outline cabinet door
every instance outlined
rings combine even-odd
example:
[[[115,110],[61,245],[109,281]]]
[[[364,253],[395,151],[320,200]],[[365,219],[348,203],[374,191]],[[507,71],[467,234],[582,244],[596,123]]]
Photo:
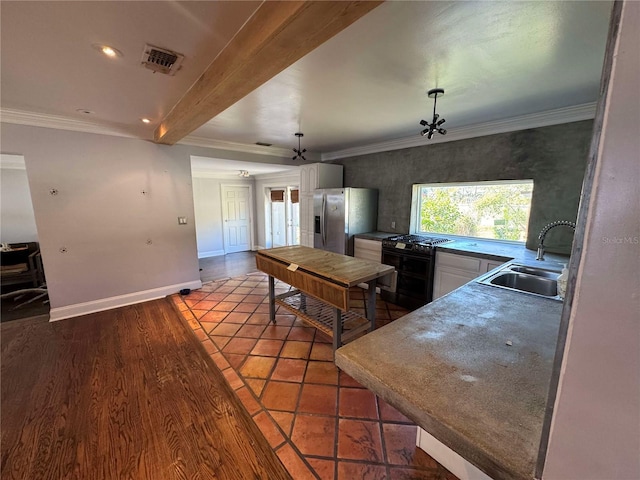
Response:
[[[381,262],[382,246],[382,242],[380,241],[356,238],[354,240],[354,257],[377,262]]]
[[[433,299],[438,298],[458,288],[472,280],[474,280],[478,275],[473,272],[467,272],[440,266],[436,266],[433,293]]]
[[[306,241],[305,246],[306,246],[313,248],[314,246],[314,235],[313,231],[308,231],[306,237]]]
[[[313,194],[314,190],[318,188],[318,164],[309,164],[300,167],[300,194]]]
[[[436,256],[436,268],[439,266],[454,268],[460,270],[471,273],[475,272],[477,276],[485,271],[482,268],[482,261],[480,258],[458,254],[454,254],[437,251]]]
[[[343,168],[341,165],[327,164],[322,163],[317,165],[317,182],[314,188],[339,188],[343,186]]]
[[[309,231],[311,227],[312,207],[312,203],[313,197],[308,195],[301,194],[300,197],[299,213],[300,217],[299,220],[300,230],[305,232]]]
[[[313,193],[318,187],[318,164],[313,164],[309,166],[308,173],[308,186],[309,190],[308,193]]]
[[[301,245],[311,247],[313,247],[313,231],[314,227],[313,218],[313,195],[305,194],[300,194],[300,223]]]
[[[491,261],[487,260],[486,268],[485,271],[488,272],[502,265],[507,261],[510,259],[507,259],[503,261]]]

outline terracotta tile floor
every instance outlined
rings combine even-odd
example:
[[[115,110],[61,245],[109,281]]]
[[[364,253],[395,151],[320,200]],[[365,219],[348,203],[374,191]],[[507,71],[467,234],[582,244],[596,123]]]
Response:
[[[457,480],[452,474],[421,450],[415,447],[416,427],[410,420],[335,367],[330,338],[306,324],[282,307],[277,310],[276,325],[269,324],[267,275],[256,273],[240,277],[209,283],[185,296],[173,295],[172,299],[261,431],[295,480],[313,479],[330,480],[382,479],[397,480]],[[382,326],[407,313],[399,307],[378,300],[376,308],[377,325]],[[356,288],[352,293],[352,309],[365,313],[364,291]],[[287,291],[290,287],[276,280],[276,293]]]

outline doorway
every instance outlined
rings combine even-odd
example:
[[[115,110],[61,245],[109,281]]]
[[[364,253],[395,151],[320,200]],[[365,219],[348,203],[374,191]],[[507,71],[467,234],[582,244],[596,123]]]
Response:
[[[300,244],[299,211],[299,190],[297,186],[288,186],[286,187],[274,187],[269,189],[270,209],[270,216],[271,246],[276,247]]]
[[[222,198],[223,224],[224,252],[225,254],[251,250],[251,187],[247,185],[241,186],[222,186],[221,191]]]
[[[0,254],[1,283],[0,290],[2,295],[0,319],[3,322],[30,317],[42,316],[46,322],[50,310],[39,245],[39,241],[24,157],[20,155],[11,155],[1,154],[0,159],[0,220],[2,224]]]

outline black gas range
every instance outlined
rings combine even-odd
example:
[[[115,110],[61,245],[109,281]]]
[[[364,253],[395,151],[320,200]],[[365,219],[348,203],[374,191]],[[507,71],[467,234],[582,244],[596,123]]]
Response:
[[[398,274],[396,292],[382,291],[382,299],[413,310],[432,301],[436,246],[449,242],[450,239],[417,235],[395,235],[382,240],[382,263],[394,266]]]

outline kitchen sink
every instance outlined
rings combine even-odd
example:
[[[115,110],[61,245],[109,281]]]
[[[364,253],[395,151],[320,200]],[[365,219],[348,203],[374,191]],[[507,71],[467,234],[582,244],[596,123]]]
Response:
[[[503,288],[527,294],[531,294],[557,300],[561,300],[557,292],[557,278],[561,272],[513,264],[501,268],[498,272],[479,278],[478,282],[485,285]]]
[[[535,276],[553,279],[557,279],[560,274],[560,272],[530,267],[520,266],[512,266],[508,269],[513,272],[522,273]]]

